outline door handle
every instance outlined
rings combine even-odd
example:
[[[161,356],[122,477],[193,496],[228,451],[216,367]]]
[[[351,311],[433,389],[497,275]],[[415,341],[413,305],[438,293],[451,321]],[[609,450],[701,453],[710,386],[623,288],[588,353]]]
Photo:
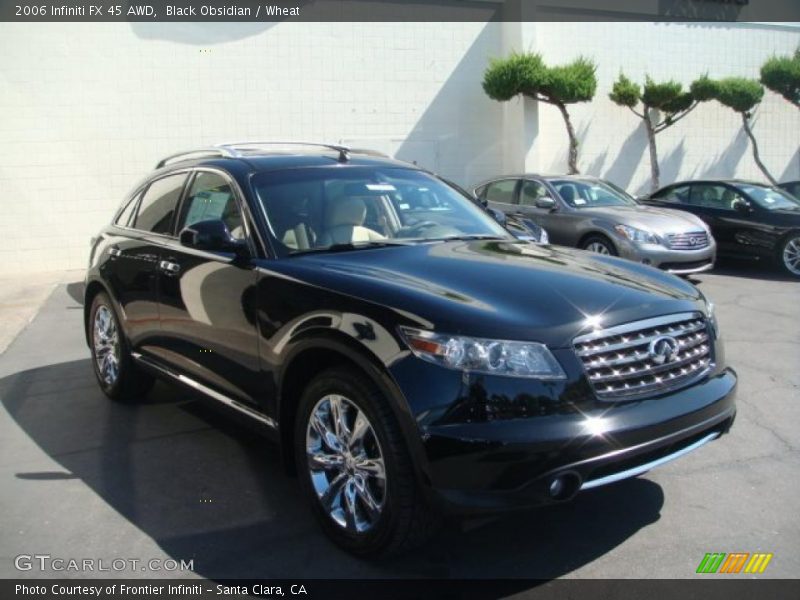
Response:
[[[180,270],[180,265],[174,262],[163,260],[159,263],[160,269],[165,272],[169,274],[177,274]]]
[[[122,255],[122,251],[117,247],[113,246],[109,248],[108,252],[109,256],[114,257],[119,257]]]

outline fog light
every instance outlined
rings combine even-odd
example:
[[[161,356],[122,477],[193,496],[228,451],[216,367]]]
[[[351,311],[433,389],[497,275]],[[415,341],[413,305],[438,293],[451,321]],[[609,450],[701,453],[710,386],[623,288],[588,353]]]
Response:
[[[564,490],[564,481],[560,478],[555,478],[550,485],[549,491],[551,496],[555,498],[559,497]]]

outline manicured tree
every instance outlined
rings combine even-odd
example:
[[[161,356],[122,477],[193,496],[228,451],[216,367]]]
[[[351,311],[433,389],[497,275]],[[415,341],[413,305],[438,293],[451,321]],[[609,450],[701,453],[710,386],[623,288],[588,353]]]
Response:
[[[782,96],[796,107],[800,108],[800,46],[792,56],[775,56],[766,61],[762,67],[760,81],[765,87]]]
[[[613,85],[609,98],[618,105],[626,107],[644,122],[648,138],[651,172],[651,191],[658,189],[660,176],[656,140],[656,135],[673,125],[692,111],[700,101],[708,98],[697,99],[690,91],[684,91],[681,84],[675,81],[655,82],[648,75],[642,87],[621,73],[618,79]]]
[[[490,98],[499,101],[507,101],[520,94],[532,99],[550,104],[558,108],[564,121],[569,139],[568,165],[570,174],[578,173],[577,161],[578,155],[578,140],[568,112],[568,105],[580,102],[588,102],[594,97],[597,87],[596,66],[591,60],[581,57],[566,65],[547,67],[538,53],[512,53],[508,58],[493,60],[484,75],[483,89]]]
[[[740,114],[745,132],[750,140],[752,146],[754,161],[772,185],[776,185],[777,181],[770,173],[762,162],[760,158],[757,142],[752,130],[750,121],[754,110],[761,101],[764,94],[764,87],[756,80],[738,77],[731,77],[718,80],[711,86],[713,97],[722,104]]]

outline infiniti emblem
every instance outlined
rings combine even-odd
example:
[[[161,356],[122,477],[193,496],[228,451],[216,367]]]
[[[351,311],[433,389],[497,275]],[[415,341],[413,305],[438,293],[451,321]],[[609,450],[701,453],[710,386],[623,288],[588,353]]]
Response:
[[[696,245],[699,243],[699,239],[695,237],[690,237],[689,240],[690,245]]]
[[[675,338],[668,336],[661,336],[650,342],[648,350],[650,358],[658,365],[673,361],[677,358],[679,350],[679,343]]]

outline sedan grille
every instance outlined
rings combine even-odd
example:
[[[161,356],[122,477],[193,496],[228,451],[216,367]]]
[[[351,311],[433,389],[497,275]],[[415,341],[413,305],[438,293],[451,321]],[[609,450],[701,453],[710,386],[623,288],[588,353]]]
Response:
[[[669,234],[666,237],[669,248],[675,250],[697,250],[705,248],[709,246],[709,237],[706,231],[698,231],[685,233]]]
[[[706,320],[700,313],[684,313],[635,322],[594,332],[575,338],[574,347],[595,392],[600,399],[628,399],[639,396],[660,394],[688,385],[709,371],[712,364],[712,345]]]

